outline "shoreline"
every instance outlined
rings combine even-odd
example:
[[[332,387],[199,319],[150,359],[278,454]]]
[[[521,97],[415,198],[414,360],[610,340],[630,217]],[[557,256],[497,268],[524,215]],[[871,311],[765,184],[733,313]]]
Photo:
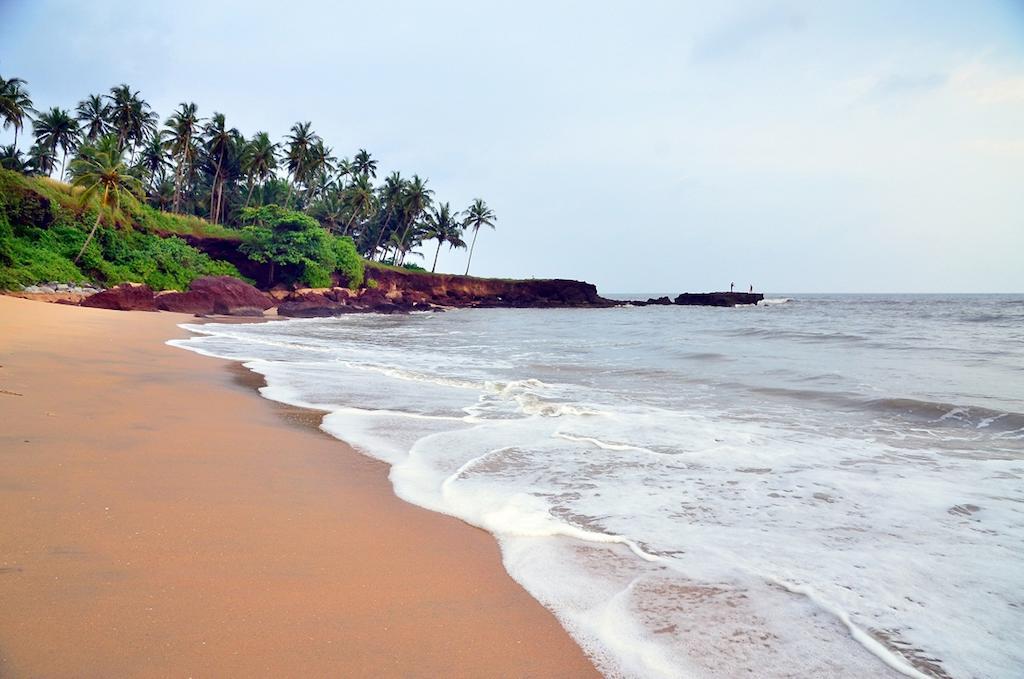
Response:
[[[385,464],[363,455],[319,429],[319,413],[263,399],[256,390],[263,378],[235,362],[205,357],[164,344],[189,335],[176,325],[196,319],[180,314],[128,314],[0,297],[0,405],[9,424],[0,436],[0,596],[6,607],[0,618],[0,674],[7,676],[295,675],[456,676],[597,676],[597,671],[555,617],[507,575],[494,537],[456,519],[413,506],[393,495]]]

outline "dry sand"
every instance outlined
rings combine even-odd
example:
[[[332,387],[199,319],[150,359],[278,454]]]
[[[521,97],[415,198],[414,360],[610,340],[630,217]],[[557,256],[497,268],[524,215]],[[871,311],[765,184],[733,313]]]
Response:
[[[461,522],[408,505],[393,496],[384,467],[309,426],[309,413],[281,407],[259,397],[237,367],[164,345],[165,339],[187,335],[175,325],[191,318],[167,313],[117,312],[41,303],[0,297],[0,677],[247,676],[571,677],[596,675],[592,665],[551,615],[505,574],[493,537]]]

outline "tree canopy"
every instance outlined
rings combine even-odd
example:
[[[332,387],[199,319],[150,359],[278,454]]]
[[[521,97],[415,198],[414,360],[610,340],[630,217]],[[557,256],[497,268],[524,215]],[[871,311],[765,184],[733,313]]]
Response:
[[[38,113],[23,78],[0,78],[0,121],[5,129],[14,128],[14,143],[0,147],[0,167],[27,174],[69,179],[76,161],[108,136],[112,137],[126,174],[138,181],[140,198],[156,209],[205,218],[212,223],[251,231],[270,220],[260,209],[277,206],[305,217],[304,225],[314,224],[331,236],[348,236],[357,253],[367,259],[401,265],[435,240],[434,269],[441,246],[465,247],[462,237],[466,228],[474,230],[467,271],[480,226],[494,226],[494,213],[479,199],[464,211],[453,210],[448,203],[438,204],[427,179],[415,174],[407,179],[398,171],[389,172],[378,182],[379,162],[366,148],[360,148],[349,158],[339,158],[310,121],[297,121],[279,142],[266,131],[257,131],[247,138],[221,111],[205,115],[195,102],[182,102],[163,122],[139,91],[122,82],[105,93],[89,94],[71,108],[53,107]],[[30,124],[32,145],[24,152],[18,145],[19,133]],[[297,238],[290,219],[277,222],[287,238]],[[277,258],[277,264],[296,268],[299,263]],[[253,234],[253,252],[265,251],[255,245],[259,239]],[[303,255],[294,255],[304,260],[320,261]]]

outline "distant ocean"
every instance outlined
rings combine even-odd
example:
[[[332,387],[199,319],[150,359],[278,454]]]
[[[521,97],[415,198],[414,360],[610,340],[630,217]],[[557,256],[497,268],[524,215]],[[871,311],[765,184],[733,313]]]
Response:
[[[243,361],[267,379],[266,398],[324,410],[323,429],[390,465],[394,492],[407,501],[460,518],[497,536],[508,572],[553,612],[607,675],[653,677],[876,677],[881,676],[1024,677],[1024,295],[774,295],[761,306],[734,308],[661,307],[557,310],[480,309],[397,316],[360,315],[246,325],[186,325],[197,337],[171,343],[200,353]]]

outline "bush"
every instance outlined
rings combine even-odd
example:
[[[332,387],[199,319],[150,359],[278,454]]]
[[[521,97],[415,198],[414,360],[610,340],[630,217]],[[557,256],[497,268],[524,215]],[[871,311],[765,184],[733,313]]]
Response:
[[[243,210],[243,218],[255,222],[242,229],[242,243],[239,249],[253,261],[270,264],[268,284],[276,281],[275,270],[283,269],[281,276],[286,279],[291,275],[311,287],[329,287],[332,283],[331,273],[338,272],[351,288],[357,288],[363,283],[364,265],[351,238],[334,236],[328,233],[313,219],[305,214],[271,205]]]
[[[158,290],[169,289],[185,290],[194,278],[205,275],[228,275],[241,277],[234,265],[213,259],[176,237],[162,238],[154,234],[103,223],[76,266],[74,261],[96,219],[96,207],[79,208],[73,190],[66,185],[43,178],[27,178],[12,172],[0,171],[0,289],[15,289],[38,282],[53,281],[83,283],[91,279],[108,286],[123,282],[143,282]]]

